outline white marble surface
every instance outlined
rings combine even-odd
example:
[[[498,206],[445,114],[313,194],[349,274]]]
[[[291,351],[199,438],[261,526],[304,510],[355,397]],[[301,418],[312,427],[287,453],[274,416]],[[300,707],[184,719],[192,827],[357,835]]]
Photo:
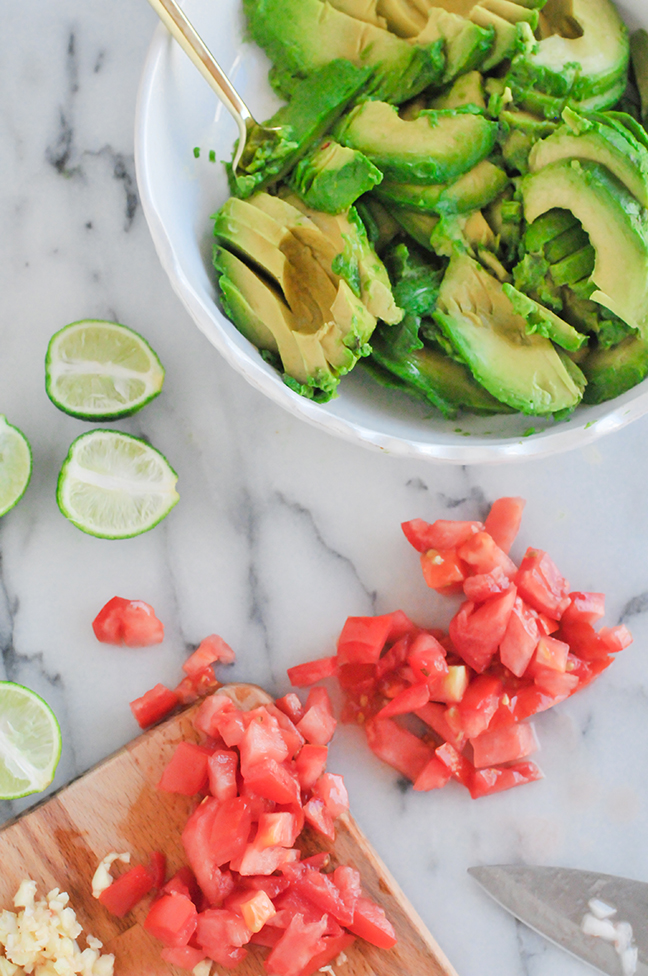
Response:
[[[144,0],[25,0],[0,7],[0,174],[0,411],[27,433],[34,451],[34,477],[23,502],[0,522],[0,653],[2,675],[34,687],[50,701],[61,721],[65,746],[54,786],[60,786],[137,734],[127,703],[158,680],[174,683],[188,648],[209,632],[220,632],[239,654],[233,675],[285,692],[285,667],[329,652],[346,616],[402,608],[423,624],[447,622],[450,608],[427,590],[398,524],[407,517],[478,517],[499,494],[519,494],[529,499],[517,551],[531,543],[549,550],[574,587],[608,593],[607,623],[628,622],[636,641],[595,685],[537,720],[545,781],[473,803],[458,786],[425,796],[400,789],[395,775],[372,759],[355,730],[343,727],[334,743],[332,767],[346,774],[354,812],[462,976],[585,976],[590,970],[517,924],[483,895],[465,873],[471,864],[511,861],[584,867],[648,880],[648,683],[647,418],[581,452],[510,466],[461,468],[395,459],[353,447],[298,422],[257,394],[220,359],[179,305],[158,263],[138,201],[133,164],[133,119],[139,73],[156,19]],[[116,318],[146,335],[168,368],[161,397],[119,428],[149,437],[179,472],[180,504],[157,529],[135,540],[108,543],[81,534],[59,514],[55,500],[56,476],[71,440],[88,427],[56,411],[44,394],[43,361],[48,339],[63,324],[84,317]],[[99,645],[89,623],[103,603],[115,594],[150,601],[166,623],[166,641],[154,649],[130,650]],[[0,818],[12,816],[19,805],[0,805]]]

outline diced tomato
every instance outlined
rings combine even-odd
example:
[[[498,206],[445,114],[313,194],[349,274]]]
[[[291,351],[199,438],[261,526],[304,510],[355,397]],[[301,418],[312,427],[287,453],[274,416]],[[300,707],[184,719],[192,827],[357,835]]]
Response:
[[[187,676],[173,689],[180,703],[184,705],[192,704],[200,698],[192,679]]]
[[[143,865],[136,865],[118,878],[107,888],[102,891],[98,900],[113,914],[121,918],[131,911],[140,900],[150,891],[153,886],[151,875]]]
[[[422,707],[430,700],[430,690],[427,683],[418,683],[407,687],[401,691],[386,705],[377,713],[376,718],[378,720],[386,719],[397,715],[406,714]]]
[[[295,760],[297,776],[302,790],[306,791],[310,790],[325,770],[328,754],[328,747],[306,743],[302,748]]]
[[[165,768],[157,788],[167,792],[192,796],[206,789],[208,780],[208,764],[210,753],[203,747],[187,741],[180,741],[170,761]]]
[[[114,597],[105,604],[92,623],[93,630],[98,640],[105,643],[135,647],[149,646],[161,642],[164,637],[164,626],[158,619],[153,608],[143,601]]]
[[[572,655],[569,655],[567,666],[568,673],[577,675],[579,682],[579,690],[585,687],[613,662],[614,658],[612,656],[594,661],[584,661]]]
[[[326,745],[333,736],[337,723],[334,717],[330,698],[326,689],[319,687],[311,689],[307,699],[304,716],[297,725],[298,730],[309,743],[320,745]]]
[[[153,903],[144,922],[144,928],[157,938],[167,947],[181,947],[187,945],[197,926],[198,913],[191,899],[181,894],[166,894],[157,899]]]
[[[569,595],[570,602],[560,619],[569,622],[580,622],[593,624],[603,617],[605,610],[605,596],[601,593],[579,592],[572,592]]]
[[[178,705],[179,699],[176,693],[162,684],[157,684],[141,697],[131,702],[130,707],[133,714],[140,727],[144,729],[155,723],[164,717]]]
[[[474,765],[464,756],[450,743],[446,742],[435,750],[435,757],[446,767],[449,772],[451,777],[459,782],[464,786],[468,786],[472,780],[474,772]]]
[[[573,674],[560,672],[552,668],[544,667],[537,667],[534,672],[534,683],[543,691],[557,699],[562,700],[574,692],[578,686],[579,682],[577,676]]]
[[[325,935],[336,935],[341,934],[342,930],[339,923],[329,914],[322,915],[322,910],[295,888],[295,883],[305,869],[302,864],[297,863],[284,866],[281,870],[290,877],[290,888],[275,900],[275,906],[277,910],[277,916],[273,919],[271,924],[287,928],[292,917],[297,914],[301,915],[305,922],[326,921]]]
[[[261,890],[265,892],[271,900],[275,899],[290,886],[290,880],[286,877],[275,875],[271,876],[247,876],[240,879],[245,890]]]
[[[379,660],[375,666],[374,675],[376,680],[380,680],[383,676],[396,669],[406,661],[413,641],[412,635],[408,634],[394,643],[383,655]]]
[[[357,901],[352,923],[347,926],[351,932],[380,948],[389,949],[396,944],[396,936],[392,925],[386,917],[383,909],[368,898],[360,897]]]
[[[276,719],[267,712],[265,708],[261,708],[250,714],[255,716],[248,725],[238,745],[239,749],[241,771],[245,779],[248,769],[259,761],[270,759],[280,763],[288,758],[288,748],[281,734]]]
[[[532,676],[544,669],[549,669],[561,673],[565,671],[568,655],[570,650],[569,645],[552,637],[543,636],[539,639],[534,656],[527,670],[528,674]]]
[[[487,573],[467,577],[463,584],[463,590],[468,600],[476,604],[482,603],[490,597],[503,592],[510,587],[510,579],[501,567],[496,566],[493,570]]]
[[[353,918],[358,898],[362,895],[360,872],[350,866],[346,865],[341,865],[334,869],[331,877],[340,894],[342,900],[350,917]]]
[[[518,722],[537,713],[547,710],[565,699],[570,693],[555,695],[544,690],[536,684],[532,684],[520,688],[511,699],[511,714],[514,720]]]
[[[479,575],[488,574],[499,568],[511,580],[518,569],[507,554],[501,550],[487,532],[482,531],[475,534],[457,549],[459,557],[469,566],[472,573]]]
[[[289,668],[287,672],[290,682],[293,686],[300,687],[310,686],[323,679],[335,676],[337,671],[338,661],[337,655],[316,660]]]
[[[316,922],[305,922],[302,914],[296,914],[292,918],[281,938],[270,954],[266,962],[266,969],[276,976],[302,976],[314,959],[326,949],[326,944],[323,938],[326,927],[326,920],[322,919]]]
[[[526,606],[521,598],[517,597],[507,624],[506,630],[499,647],[499,652],[501,663],[519,678],[523,675],[532,658],[540,636],[535,612]]]
[[[203,670],[207,667],[217,662],[231,665],[235,660],[235,655],[232,649],[220,636],[213,634],[203,639],[197,648],[182,665],[184,671],[189,675],[193,675]]]
[[[325,943],[325,948],[319,953],[312,957],[308,965],[298,976],[310,976],[310,974],[318,973],[325,967],[336,959],[340,954],[345,952],[355,940],[354,936],[347,932],[343,932],[339,935],[330,936],[325,934],[322,938],[322,942]]]
[[[519,530],[522,514],[525,504],[525,500],[519,497],[503,497],[494,502],[486,519],[485,529],[504,552],[508,554],[512,544]]]
[[[353,906],[349,906],[342,898],[340,891],[330,876],[311,869],[306,869],[300,873],[293,883],[295,890],[318,908],[322,913],[332,915],[342,926],[352,923],[356,901]]]
[[[189,867],[183,866],[170,878],[160,890],[160,894],[181,894],[186,896],[192,900],[194,904],[198,904],[201,896],[201,892],[194,874]]]
[[[558,637],[569,645],[571,653],[585,660],[591,661],[607,657],[610,652],[610,645],[602,639],[600,633],[596,632],[591,624],[581,621],[566,621],[563,625],[562,620]]]
[[[249,943],[259,945],[273,949],[281,938],[284,930],[271,924],[276,920],[276,915],[257,933],[253,933]]]
[[[328,773],[324,773],[313,786],[313,794],[323,801],[328,811],[334,819],[338,817],[349,809],[349,799],[342,775]]]
[[[335,830],[333,818],[329,812],[323,800],[313,796],[303,807],[305,818],[317,831],[331,840],[335,840]]]
[[[247,949],[240,947],[220,944],[211,946],[206,951],[207,957],[224,967],[230,969],[236,968],[247,956]]]
[[[522,784],[542,779],[543,775],[537,766],[532,762],[524,762],[509,767],[481,769],[475,771],[470,787],[470,792],[473,799],[503,791]]]
[[[253,933],[259,932],[267,922],[271,918],[276,914],[276,909],[266,892],[260,889],[255,891],[245,889],[232,895],[225,903],[224,908],[240,913],[248,929]]]
[[[281,846],[259,848],[255,842],[247,845],[241,855],[230,862],[231,869],[237,871],[242,876],[270,875],[283,865],[299,859],[299,851]]]
[[[391,613],[391,623],[389,632],[387,636],[387,643],[391,644],[396,642],[407,636],[415,637],[419,629],[402,610],[397,610]]]
[[[407,660],[414,673],[415,681],[428,683],[440,677],[447,675],[448,671],[446,660],[446,651],[435,637],[428,633],[422,632],[414,639]]]
[[[248,768],[244,778],[247,787],[260,796],[281,804],[300,803],[300,789],[298,781],[285,766],[272,759],[261,760]]]
[[[160,889],[164,886],[166,875],[166,856],[162,852],[154,851],[150,856],[147,869],[151,878],[153,888]]]
[[[504,636],[516,597],[516,588],[513,584],[508,590],[487,600],[477,608],[470,602],[464,603],[449,624],[450,636],[458,654],[469,666],[482,673],[490,663]]]
[[[217,722],[221,712],[232,712],[236,709],[233,703],[226,695],[215,695],[208,696],[201,704],[194,715],[193,720],[194,727],[208,736],[216,736],[220,734]]]
[[[292,848],[301,830],[301,825],[294,813],[285,811],[264,813],[259,817],[257,834],[254,840],[254,845],[260,849],[277,846],[288,848]]]
[[[625,625],[621,624],[610,628],[606,627],[601,628],[598,634],[599,639],[608,650],[609,653],[616,653],[626,648],[632,643],[633,639],[631,633]]]
[[[503,694],[503,686],[500,679],[491,675],[479,675],[471,682],[462,700],[457,706],[462,728],[468,738],[473,738],[479,735],[487,729],[493,716],[496,712]]]
[[[526,723],[519,723],[507,727],[485,732],[477,737],[470,740],[473,748],[473,763],[477,769],[511,762],[524,758],[537,750],[538,744],[533,727]]]
[[[444,708],[441,704],[431,702],[421,708],[416,710],[415,714],[424,722],[428,725],[445,741],[452,743],[458,750],[462,749],[465,743],[466,737],[464,732],[450,724],[447,717],[448,710]]]
[[[220,866],[242,853],[248,841],[252,822],[251,803],[246,797],[239,797],[221,802],[209,796],[197,808],[189,818],[183,831],[182,839],[187,857],[200,886],[210,903],[217,904],[222,900],[224,888]]]
[[[374,692],[376,684],[377,665],[365,664],[350,664],[340,666],[338,673],[338,680],[340,687],[344,689],[347,695],[358,701],[363,696],[371,696]]]
[[[415,791],[428,791],[445,786],[451,777],[450,769],[435,756],[433,756],[416,779],[413,787]]]
[[[368,617],[348,617],[344,625],[337,644],[337,657],[338,665],[355,663],[366,664],[375,664],[380,656],[391,630],[392,622],[392,613],[380,616]]]
[[[227,909],[213,908],[197,914],[196,941],[210,955],[214,950],[223,945],[241,947],[250,941],[251,932],[240,915]]]
[[[296,724],[303,716],[304,709],[300,700],[296,694],[292,692],[276,700],[275,705]]]
[[[160,954],[162,959],[172,965],[188,970],[192,970],[198,963],[203,961],[206,957],[204,952],[200,949],[188,946],[173,948],[163,948]]]
[[[540,634],[543,635],[549,636],[557,631],[560,625],[559,622],[542,613],[537,613],[536,618]]]
[[[414,782],[430,760],[432,753],[429,747],[420,739],[412,733],[402,728],[392,719],[374,719],[366,723],[365,727],[368,743],[371,749],[378,757]]]
[[[238,794],[237,774],[238,766],[238,754],[232,750],[219,750],[214,751],[208,758],[207,770],[208,774],[209,792],[218,800],[223,801],[235,798]]]
[[[305,742],[304,738],[288,715],[272,703],[268,703],[265,707],[266,711],[275,719],[278,725],[280,734],[285,743],[288,750],[288,758],[293,758],[301,749]]]
[[[482,531],[484,527],[481,522],[471,521],[438,520],[430,524],[421,519],[416,519],[400,524],[408,540],[420,553],[433,549],[447,550],[461,545],[477,532]]]
[[[447,674],[435,679],[429,683],[430,701],[443,702],[450,704],[457,703],[461,701],[468,687],[470,680],[469,672],[465,665],[449,665]]]
[[[542,550],[528,548],[514,581],[518,588],[519,595],[536,610],[555,620],[560,620],[564,611],[569,605],[569,585],[548,555]]]
[[[466,573],[461,561],[455,549],[430,549],[420,555],[421,568],[426,584],[431,588],[438,591],[443,590],[454,585],[463,583]]]

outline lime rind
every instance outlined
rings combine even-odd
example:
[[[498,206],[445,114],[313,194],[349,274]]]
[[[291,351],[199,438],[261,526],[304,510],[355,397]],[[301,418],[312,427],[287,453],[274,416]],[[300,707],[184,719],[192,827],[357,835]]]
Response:
[[[163,454],[140,439],[125,433],[102,429],[96,429],[80,436],[73,442],[60,472],[57,487],[57,502],[62,514],[82,531],[99,538],[112,539],[132,538],[155,527],[178,502],[179,496],[175,488],[178,476]]]
[[[93,422],[119,419],[132,415],[160,394],[166,373],[157,355],[148,342],[137,332],[121,324],[102,320],[87,319],[71,323],[60,330],[50,340],[45,361],[47,394],[56,407],[73,417]]]
[[[8,423],[4,415],[0,415],[0,518],[12,509],[23,496],[31,478],[32,464],[32,454],[30,445],[24,434],[16,427]]]
[[[0,799],[5,800],[15,799],[45,790],[53,780],[60,757],[62,743],[60,727],[52,709],[37,693],[19,684],[5,681],[0,683]]]

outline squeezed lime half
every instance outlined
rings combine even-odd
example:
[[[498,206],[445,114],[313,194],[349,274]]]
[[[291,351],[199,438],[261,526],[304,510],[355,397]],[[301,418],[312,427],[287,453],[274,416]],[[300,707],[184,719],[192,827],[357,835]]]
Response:
[[[61,752],[61,731],[57,720],[51,708],[39,695],[27,688],[12,682],[0,682],[0,799],[8,800],[43,791],[52,782]]]

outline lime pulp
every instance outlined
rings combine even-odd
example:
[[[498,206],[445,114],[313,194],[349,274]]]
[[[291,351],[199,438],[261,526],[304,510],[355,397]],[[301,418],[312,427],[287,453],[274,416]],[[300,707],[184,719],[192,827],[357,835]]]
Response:
[[[13,682],[0,682],[0,799],[7,800],[43,791],[52,782],[61,752],[61,731],[53,711],[41,697],[29,689]]]

